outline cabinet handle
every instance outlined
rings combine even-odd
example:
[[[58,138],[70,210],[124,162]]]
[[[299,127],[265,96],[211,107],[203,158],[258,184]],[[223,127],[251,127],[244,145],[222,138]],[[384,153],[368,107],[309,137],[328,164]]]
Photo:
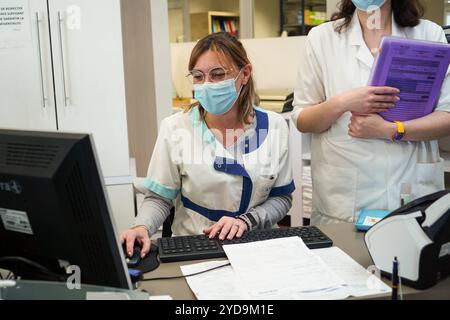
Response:
[[[42,105],[43,109],[46,109],[47,98],[45,94],[44,75],[43,68],[44,70],[42,59],[41,37],[41,33],[40,26],[41,20],[39,14],[39,12],[36,12],[36,17],[37,33],[38,53],[40,71],[41,89]]]
[[[68,107],[68,103],[67,103],[70,98],[67,93],[66,80],[65,59],[64,51],[63,38],[63,24],[65,21],[65,19],[60,11],[58,11],[59,30],[60,50],[62,69],[63,84],[64,94],[64,103],[65,107]]]

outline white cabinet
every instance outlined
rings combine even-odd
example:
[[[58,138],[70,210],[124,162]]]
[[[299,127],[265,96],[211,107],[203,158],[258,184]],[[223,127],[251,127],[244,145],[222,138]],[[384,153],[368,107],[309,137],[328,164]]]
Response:
[[[119,233],[129,228],[133,223],[134,215],[130,214],[123,214],[129,212],[131,207],[134,211],[135,202],[135,198],[134,191],[131,185],[111,185],[106,187],[108,197],[115,223],[116,229]]]
[[[17,1],[18,5],[29,4],[25,9],[27,21],[30,21],[31,42],[20,47],[0,48],[0,62],[1,66],[0,81],[1,92],[0,99],[0,127],[39,130],[58,130],[68,132],[84,132],[93,133],[103,173],[106,177],[129,176],[129,159],[122,43],[120,0],[114,0],[41,0],[25,1]],[[7,1],[13,5],[16,1]]]
[[[0,8],[7,6],[19,8],[23,6],[23,29],[29,41],[19,43],[6,46],[2,40],[7,32],[11,35],[18,31],[0,26],[0,127],[17,129],[92,133],[95,143],[103,175],[107,178],[128,177],[130,173],[122,38],[121,7],[121,0],[9,0],[0,2]],[[125,183],[123,188],[116,187],[108,189],[112,194],[113,211],[117,220],[127,222],[133,217],[134,209],[130,204],[133,199],[131,183]],[[114,203],[118,204],[121,208],[115,208]],[[116,217],[125,214],[126,218]]]
[[[29,7],[25,8],[26,12],[25,18],[28,20],[26,33],[29,41],[17,44],[13,41],[7,46],[3,43],[7,33],[13,33],[10,28],[0,26],[0,127],[45,130],[55,130],[57,127],[54,97],[49,30],[47,15],[47,0],[42,0],[28,1]],[[1,1],[0,7],[5,8]],[[19,2],[26,3],[24,0]]]
[[[129,175],[129,160],[123,58],[120,1],[116,0],[50,0],[49,6],[54,62],[54,76],[56,80],[56,105],[59,129],[63,131],[77,131],[92,132],[96,143],[104,176],[120,176]]]

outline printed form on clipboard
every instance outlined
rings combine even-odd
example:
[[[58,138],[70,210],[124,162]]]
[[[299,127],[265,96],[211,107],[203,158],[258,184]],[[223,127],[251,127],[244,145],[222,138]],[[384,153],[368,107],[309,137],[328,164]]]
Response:
[[[434,42],[421,40],[414,40],[396,37],[383,37],[380,47],[381,49],[376,59],[369,80],[369,86],[386,86],[396,88],[400,90],[399,96],[401,100],[397,103],[395,107],[386,112],[380,114],[386,121],[407,121],[423,117],[433,112],[438,102],[441,90],[450,62],[450,45],[438,42]]]

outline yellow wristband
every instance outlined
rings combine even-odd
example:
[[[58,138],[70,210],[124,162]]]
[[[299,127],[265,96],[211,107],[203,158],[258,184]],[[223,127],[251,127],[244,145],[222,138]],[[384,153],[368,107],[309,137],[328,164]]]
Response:
[[[397,125],[397,132],[403,134],[405,133],[405,128],[404,123],[399,121],[395,121],[395,122]]]
[[[394,122],[397,126],[397,131],[392,137],[392,141],[398,141],[402,140],[405,134],[405,127],[403,122],[398,121],[394,121]]]

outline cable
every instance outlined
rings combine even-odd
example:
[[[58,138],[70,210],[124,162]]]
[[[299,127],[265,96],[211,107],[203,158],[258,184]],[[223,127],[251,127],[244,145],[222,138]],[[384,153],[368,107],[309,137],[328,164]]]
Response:
[[[169,280],[176,279],[185,278],[201,274],[205,273],[218,269],[228,266],[231,266],[231,263],[229,263],[219,266],[206,270],[199,272],[187,275],[178,276],[168,277],[163,277],[147,279],[140,280],[140,282],[154,281],[161,280]]]
[[[29,266],[36,269],[42,273],[60,280],[64,278],[60,275],[55,273],[40,264],[26,258],[22,257],[19,257],[11,256],[9,257],[1,257],[0,259],[0,263],[16,262],[20,262]],[[11,274],[12,276],[12,272],[11,271],[9,275],[8,273],[8,279]]]

